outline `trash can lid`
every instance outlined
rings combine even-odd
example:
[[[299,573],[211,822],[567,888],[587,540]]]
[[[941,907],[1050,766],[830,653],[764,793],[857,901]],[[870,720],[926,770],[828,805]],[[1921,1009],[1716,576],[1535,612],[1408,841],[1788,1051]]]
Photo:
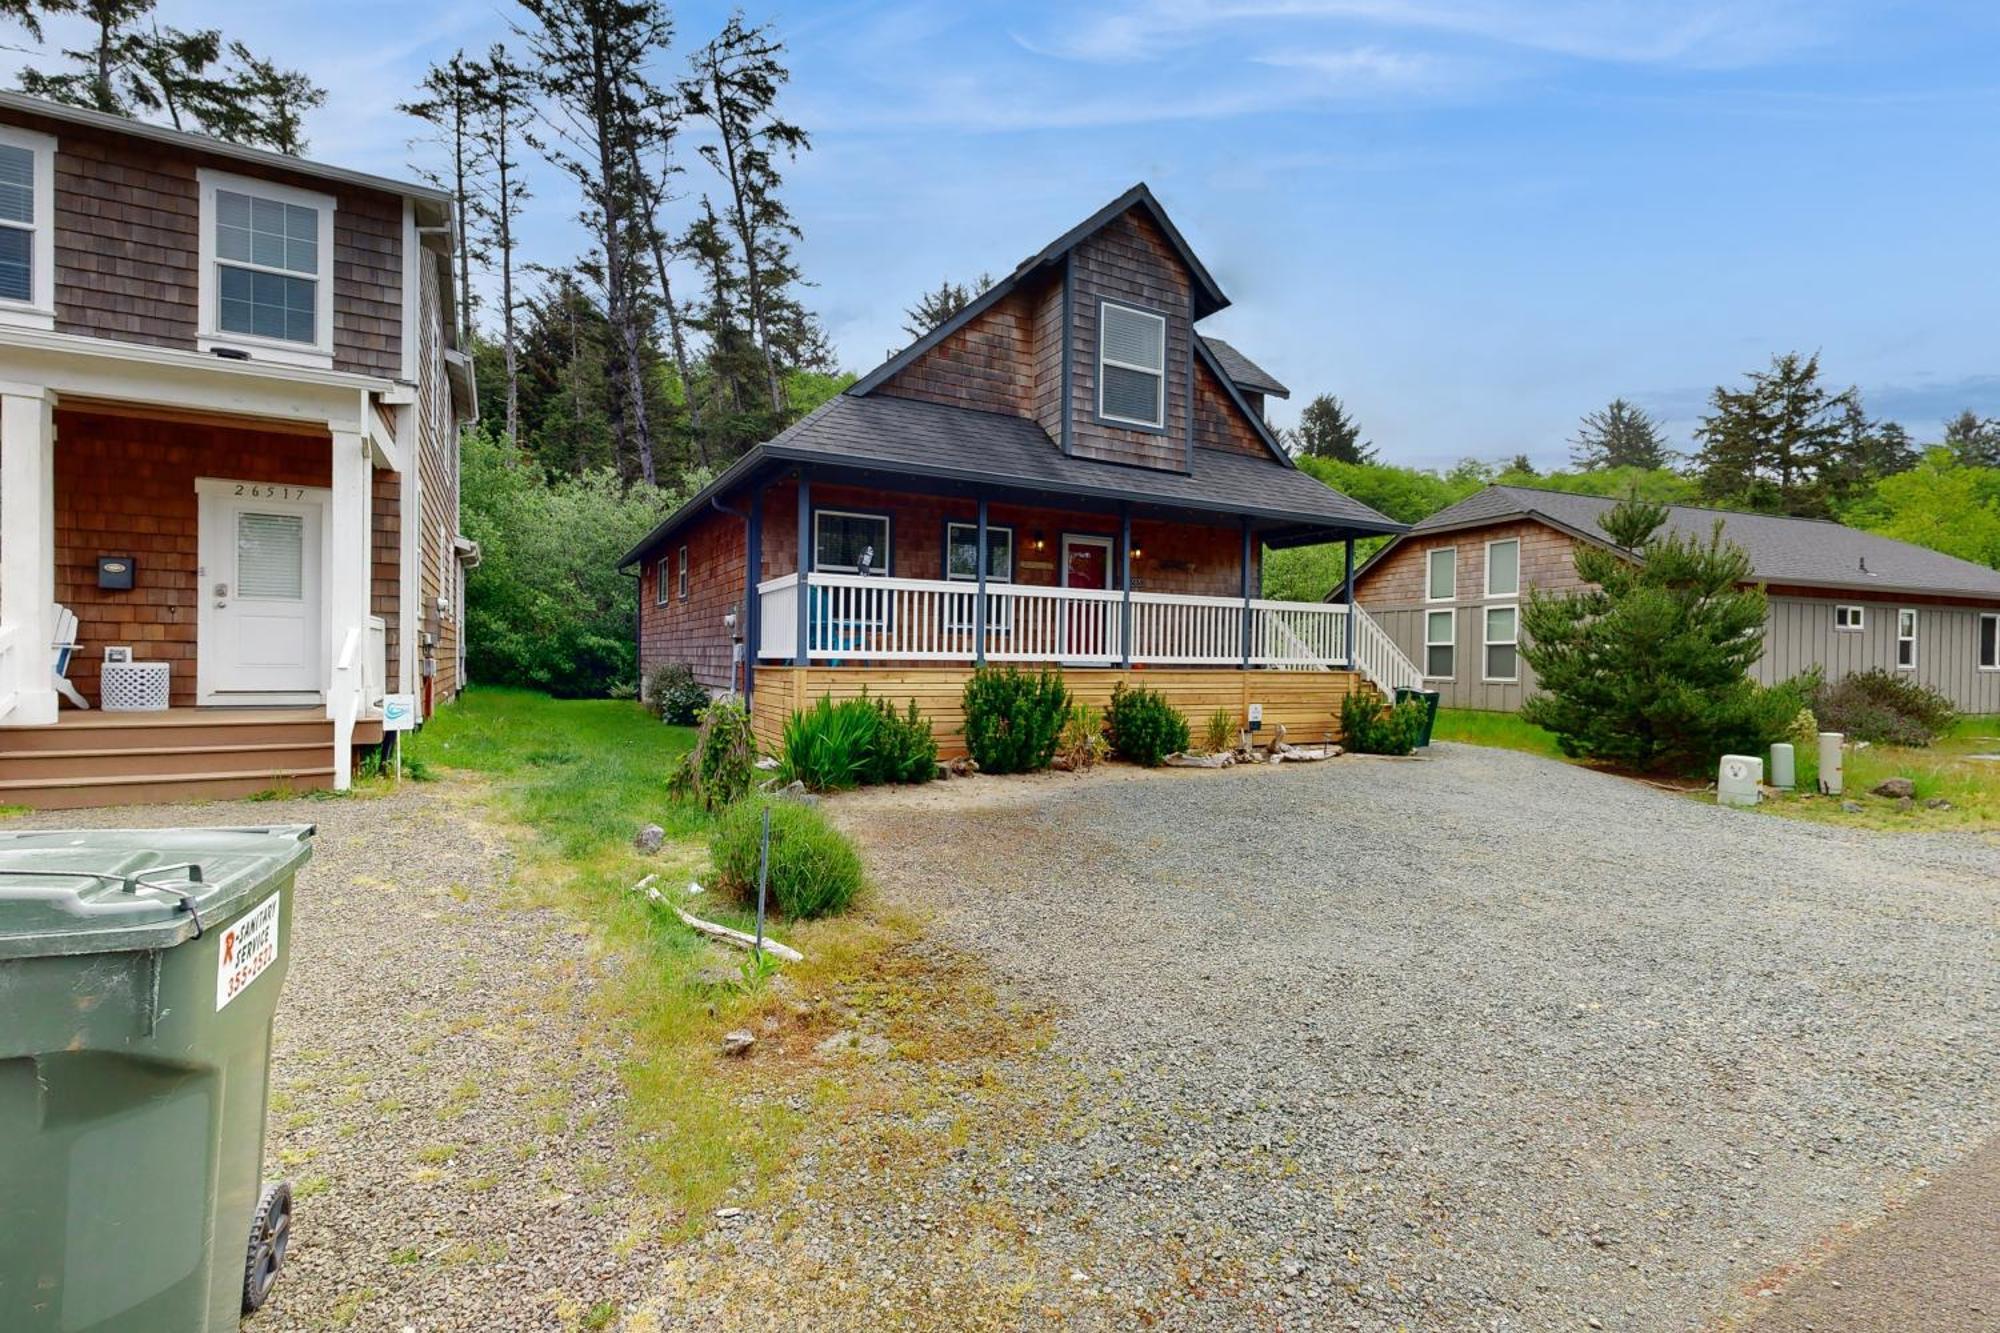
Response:
[[[92,830],[0,833],[0,960],[168,948],[238,914],[255,894],[310,859],[314,825],[299,824],[262,827]]]

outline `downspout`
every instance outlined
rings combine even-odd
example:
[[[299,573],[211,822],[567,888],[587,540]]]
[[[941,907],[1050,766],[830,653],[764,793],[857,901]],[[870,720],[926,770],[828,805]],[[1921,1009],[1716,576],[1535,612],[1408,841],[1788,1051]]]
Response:
[[[634,623],[635,669],[638,678],[637,689],[642,701],[645,676],[643,652],[643,581],[646,561],[642,559],[637,563],[637,567],[629,572],[622,568],[618,571],[634,580]]]
[[[746,713],[750,707],[752,686],[749,651],[749,624],[756,593],[756,570],[751,548],[753,522],[750,514],[724,503],[721,496],[711,496],[710,504],[716,512],[743,520],[745,528],[746,554],[746,587],[738,622],[738,629],[743,647],[742,666],[743,696]],[[730,668],[732,689],[737,679],[736,643],[731,642],[732,660]]]

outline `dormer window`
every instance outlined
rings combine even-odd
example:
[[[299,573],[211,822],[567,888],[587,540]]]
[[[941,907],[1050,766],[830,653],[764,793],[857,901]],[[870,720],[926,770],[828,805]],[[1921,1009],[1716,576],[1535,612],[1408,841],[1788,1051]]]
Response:
[[[319,366],[331,366],[333,198],[275,183],[201,171],[201,349],[240,348],[256,358]]]
[[[55,141],[50,136],[0,125],[0,322],[18,327],[54,329],[53,212],[53,164]]]
[[[1158,430],[1165,427],[1166,318],[1162,315],[1106,301],[1101,303],[1098,378],[1098,417],[1107,422]]]

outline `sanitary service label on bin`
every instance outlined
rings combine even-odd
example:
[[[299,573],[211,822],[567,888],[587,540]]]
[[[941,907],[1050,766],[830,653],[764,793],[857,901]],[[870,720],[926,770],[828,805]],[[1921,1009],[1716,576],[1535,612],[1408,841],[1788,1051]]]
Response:
[[[258,906],[238,919],[222,935],[218,957],[216,1007],[218,1012],[239,995],[277,959],[279,946],[278,921],[281,893],[274,893]]]

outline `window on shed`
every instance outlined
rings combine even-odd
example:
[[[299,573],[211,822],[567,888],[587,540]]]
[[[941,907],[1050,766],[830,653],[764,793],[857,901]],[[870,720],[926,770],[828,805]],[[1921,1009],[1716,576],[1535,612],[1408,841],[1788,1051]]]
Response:
[[[1898,669],[1913,669],[1916,664],[1917,634],[1917,613],[1915,609],[1902,608],[1897,611],[1897,630],[1896,661]]]
[[[887,516],[832,510],[817,510],[814,515],[814,540],[813,569],[824,572],[887,575],[890,571],[890,522]]]
[[[671,568],[671,557],[663,556],[656,562],[655,573],[655,605],[664,605],[668,603]]]
[[[2000,670],[2000,614],[1982,614],[1979,619],[1979,665],[1981,669]]]
[[[1865,609],[1857,605],[1837,605],[1835,609],[1835,629],[1842,631],[1862,631],[1865,627]]]
[[[1165,397],[1166,319],[1160,315],[1106,302],[1100,304],[1099,373],[1099,415],[1107,420],[1156,428],[1165,425]]]
[[[1489,597],[1513,597],[1519,594],[1519,565],[1520,543],[1518,539],[1507,539],[1486,543],[1486,564],[1485,595]]]
[[[1448,601],[1455,598],[1455,583],[1456,549],[1451,547],[1433,549],[1427,553],[1426,601]]]
[[[1484,680],[1498,682],[1518,681],[1518,623],[1517,608],[1512,606],[1487,607],[1484,612]]]
[[[1437,679],[1451,679],[1455,674],[1455,612],[1450,610],[1426,612],[1426,649],[1425,676]]]
[[[687,545],[681,545],[678,552],[678,572],[677,595],[682,600],[686,600],[689,595],[689,557]]]

